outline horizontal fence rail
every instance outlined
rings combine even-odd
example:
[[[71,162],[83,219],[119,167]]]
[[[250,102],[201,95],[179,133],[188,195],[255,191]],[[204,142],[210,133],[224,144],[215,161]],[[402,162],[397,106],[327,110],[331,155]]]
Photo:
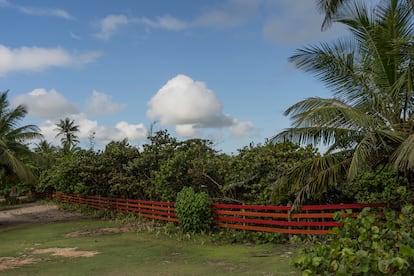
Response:
[[[338,211],[352,210],[354,216],[357,216],[359,211],[366,207],[376,208],[387,207],[388,204],[379,203],[377,204],[346,204],[324,205],[312,205],[302,206],[300,210],[293,212],[291,206],[273,206],[251,205],[212,204],[215,223],[218,227],[245,230],[265,232],[275,232],[298,235],[299,234],[322,235],[331,233],[333,227],[340,227],[341,225],[333,219],[334,213]]]
[[[299,210],[292,212],[291,206],[274,206],[252,205],[222,204],[211,204],[215,227],[253,231],[266,232],[275,232],[296,235],[300,234],[323,235],[331,233],[333,227],[340,227],[341,225],[333,219],[334,213],[340,211],[345,214],[346,210],[352,210],[353,216],[357,216],[362,209],[367,207],[374,208],[389,207],[388,203],[376,203],[372,204],[342,204],[320,205],[310,205],[302,206]],[[88,196],[70,195],[59,193],[53,193],[52,198],[63,203],[82,204],[94,209],[105,210],[110,210],[122,213],[134,212],[140,216],[156,220],[178,222],[173,202],[160,202],[132,199],[113,198],[96,196]]]
[[[120,213],[134,212],[140,216],[152,219],[165,221],[178,222],[178,218],[176,217],[174,203],[170,202],[159,202],[131,199],[114,198],[95,196],[89,196],[69,195],[58,193],[53,193],[52,198],[63,203],[71,203],[85,205],[90,208],[102,210],[113,211]]]

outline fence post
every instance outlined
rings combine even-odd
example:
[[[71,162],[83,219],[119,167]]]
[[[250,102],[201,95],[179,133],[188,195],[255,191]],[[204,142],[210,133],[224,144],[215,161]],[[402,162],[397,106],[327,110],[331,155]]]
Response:
[[[244,207],[241,211],[243,212],[243,220],[247,219],[246,218],[245,214],[244,216],[245,211]],[[243,223],[243,228],[245,228],[246,224],[244,220]],[[243,232],[246,233],[246,229],[243,229]],[[243,201],[242,205],[244,206],[245,204]]]
[[[168,203],[168,212],[167,210],[168,216],[168,221],[170,221],[170,214],[171,206],[169,200]]]
[[[288,222],[291,222],[291,210],[289,209],[287,213],[288,215]],[[288,226],[289,232],[289,240],[291,237],[291,233],[290,229],[291,231],[291,226],[290,225]]]

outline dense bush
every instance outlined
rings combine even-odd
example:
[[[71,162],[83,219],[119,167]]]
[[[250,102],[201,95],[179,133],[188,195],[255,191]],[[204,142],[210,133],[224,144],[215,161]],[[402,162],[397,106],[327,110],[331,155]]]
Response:
[[[312,147],[302,148],[297,145],[290,143],[256,145],[252,144],[240,150],[237,155],[229,155],[216,151],[211,141],[202,139],[191,139],[180,141],[170,135],[167,131],[163,130],[155,133],[149,139],[149,143],[145,144],[139,149],[129,144],[127,140],[108,143],[104,150],[97,151],[80,149],[68,152],[44,150],[38,152],[44,160],[44,166],[38,168],[39,180],[36,189],[41,192],[48,191],[57,191],[87,195],[98,195],[112,197],[133,198],[157,201],[175,201],[177,193],[185,186],[191,186],[196,192],[204,190],[213,200],[254,204],[286,204],[292,195],[287,193],[280,193],[276,201],[273,193],[276,180],[296,163],[315,155],[315,151]]]
[[[392,168],[388,167],[383,167],[373,171],[368,171],[362,174],[353,181],[347,185],[344,185],[343,192],[351,197],[354,197],[356,202],[363,203],[388,202],[398,203],[411,201],[413,198],[413,194],[408,185],[408,179]]]
[[[293,261],[294,266],[301,269],[305,275],[414,275],[414,206],[409,205],[402,208],[400,213],[390,210],[384,212],[385,216],[380,216],[374,211],[367,208],[360,213],[357,218],[353,218],[350,211],[346,217],[337,212],[335,219],[342,223],[343,227],[334,229],[334,233],[329,241],[309,247],[306,247],[300,255]]]
[[[177,198],[175,203],[176,213],[179,220],[179,226],[183,232],[201,232],[210,230],[212,223],[212,214],[211,209],[210,200],[206,192],[202,192],[196,193],[192,187],[185,187],[177,194]]]

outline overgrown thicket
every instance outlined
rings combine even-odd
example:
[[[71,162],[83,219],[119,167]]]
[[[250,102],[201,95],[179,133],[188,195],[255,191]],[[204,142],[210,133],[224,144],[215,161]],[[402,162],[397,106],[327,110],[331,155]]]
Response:
[[[297,163],[317,155],[316,150],[311,147],[303,148],[291,143],[251,145],[239,150],[238,154],[230,155],[219,152],[215,150],[211,141],[199,139],[192,139],[180,141],[170,135],[166,130],[162,130],[149,137],[149,142],[140,148],[132,146],[125,140],[118,142],[111,142],[101,151],[86,150],[66,151],[55,151],[38,152],[48,162],[43,162],[45,166],[40,169],[39,183],[36,187],[38,191],[57,191],[87,195],[95,195],[152,200],[175,201],[178,192],[185,187],[190,187],[196,192],[205,192],[211,199],[223,202],[269,204],[288,203],[293,196],[288,193],[284,196],[278,196],[273,192],[279,178]]]
[[[336,213],[336,220],[342,224],[342,228],[335,228],[334,232],[329,241],[304,248],[300,255],[294,259],[293,264],[298,268],[302,269],[304,275],[414,275],[414,205],[407,205],[400,210],[399,214],[395,211],[385,210],[384,216],[380,216],[375,210],[365,209],[359,214],[357,218],[352,217],[351,211],[344,218],[341,213]]]

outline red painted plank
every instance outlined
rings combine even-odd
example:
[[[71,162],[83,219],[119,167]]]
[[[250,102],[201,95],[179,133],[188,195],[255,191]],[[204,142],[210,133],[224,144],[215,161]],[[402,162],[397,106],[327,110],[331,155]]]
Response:
[[[254,231],[267,232],[274,232],[290,234],[304,234],[319,235],[323,235],[328,234],[332,232],[331,230],[320,230],[298,229],[291,229],[279,228],[263,227],[246,225],[230,224],[216,224],[216,226],[223,228],[230,228],[237,229]]]
[[[302,221],[299,222],[295,221],[282,221],[272,220],[250,219],[241,218],[223,217],[217,217],[216,216],[215,221],[233,222],[244,223],[258,224],[269,225],[289,226],[298,227],[318,227],[322,226],[329,227],[339,227],[342,225],[341,224],[334,222],[328,222],[314,221],[310,222]]]
[[[272,210],[287,211],[291,210],[291,207],[289,206],[274,206],[254,205],[247,205],[227,204],[211,204],[212,208],[221,209],[236,209],[255,210]]]
[[[229,215],[248,216],[258,216],[263,217],[282,218],[286,218],[286,220],[289,216],[289,214],[287,213],[276,213],[258,212],[238,211],[225,210],[215,209],[214,211],[213,209],[213,214],[224,215]]]
[[[303,206],[302,205],[301,210],[305,211],[308,210],[333,210],[338,209],[342,210],[351,209],[362,209],[368,207],[374,208],[391,206],[387,203],[373,203],[371,204],[340,204],[320,205],[309,205]]]

